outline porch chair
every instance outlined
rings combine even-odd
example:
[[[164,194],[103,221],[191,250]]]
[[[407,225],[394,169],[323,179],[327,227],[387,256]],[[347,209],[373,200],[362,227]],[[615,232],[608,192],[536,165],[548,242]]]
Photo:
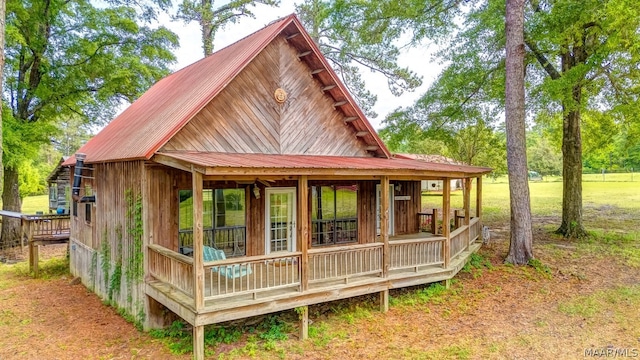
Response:
[[[232,265],[215,266],[211,268],[212,272],[217,272],[225,276],[230,279],[233,279],[243,277],[252,274],[251,266],[247,265],[243,266],[239,264]],[[223,250],[219,250],[208,246],[203,246],[203,261],[208,262],[222,260],[226,260],[225,254]]]

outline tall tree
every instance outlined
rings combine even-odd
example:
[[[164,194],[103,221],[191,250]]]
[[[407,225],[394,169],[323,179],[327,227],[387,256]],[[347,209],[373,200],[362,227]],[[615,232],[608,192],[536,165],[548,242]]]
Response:
[[[8,0],[7,5],[7,34],[4,94],[10,98],[3,119],[9,134],[5,132],[3,209],[20,212],[21,204],[18,186],[20,164],[25,155],[31,156],[31,149],[44,142],[48,142],[58,120],[70,116],[80,116],[93,123],[103,123],[110,119],[123,102],[132,102],[153,83],[169,72],[168,65],[175,60],[170,50],[178,44],[176,35],[162,27],[154,29],[136,24],[139,17],[135,9],[127,7],[96,7],[88,0],[65,1],[61,0]],[[18,224],[8,221],[3,223],[0,244],[6,247],[18,242]]]
[[[505,109],[507,144],[507,158],[509,177],[510,205],[510,247],[506,262],[521,265],[526,264],[533,258],[531,216],[526,151],[525,124],[525,101],[524,60],[525,56],[524,35],[524,10],[525,0],[506,0],[506,19],[505,23],[506,45],[505,71],[506,75],[505,86]]]
[[[0,0],[0,89],[4,88],[3,87],[4,71],[3,72],[5,61],[5,49],[6,9],[6,0]],[[0,196],[2,195],[3,181],[3,136],[3,118],[2,114],[3,102],[2,96],[0,96]]]
[[[259,4],[274,6],[279,5],[280,0],[234,0],[218,3],[214,0],[184,0],[179,4],[178,11],[175,17],[180,20],[187,22],[197,21],[200,26],[202,39],[204,56],[207,56],[213,53],[215,34],[227,24],[236,22],[243,17],[255,17],[252,8]]]
[[[341,0],[337,1],[317,0],[306,0],[296,6],[296,12],[323,54],[366,114],[374,118],[378,115],[372,110],[378,98],[367,89],[361,75],[362,70],[368,70],[374,73],[380,74],[386,78],[389,89],[393,95],[399,96],[405,91],[411,91],[421,85],[421,80],[417,74],[405,67],[398,65],[398,57],[402,48],[411,44],[400,44],[404,26],[391,21],[382,21],[385,16],[397,16],[397,12],[410,10],[396,5],[396,1],[365,2],[357,0]],[[413,10],[418,11],[427,6],[423,1],[409,1]]]
[[[582,221],[582,138],[581,123],[584,112],[596,110],[610,114],[628,124],[638,123],[638,112],[630,110],[638,107],[640,88],[636,85],[640,80],[640,71],[637,66],[640,61],[640,2],[633,0],[529,0],[525,5],[525,42],[527,53],[527,84],[530,90],[526,110],[532,114],[548,113],[559,114],[562,122],[563,184],[563,200],[562,223],[557,231],[566,237],[581,236],[585,233]],[[467,3],[458,23],[460,28],[455,31],[439,55],[443,60],[451,62],[437,81],[418,102],[425,109],[432,109],[428,121],[440,121],[439,115],[458,108],[463,115],[471,109],[503,108],[504,88],[496,86],[505,66],[505,57],[499,50],[504,48],[504,25],[497,20],[503,18],[504,0],[479,0]],[[449,89],[446,84],[460,84],[449,100],[443,102],[437,95]]]

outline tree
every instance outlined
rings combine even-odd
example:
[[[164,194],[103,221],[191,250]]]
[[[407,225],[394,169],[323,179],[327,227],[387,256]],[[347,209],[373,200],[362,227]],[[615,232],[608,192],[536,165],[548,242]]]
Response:
[[[179,5],[178,11],[175,17],[186,22],[196,21],[200,24],[204,56],[212,55],[214,47],[213,43],[216,33],[230,23],[234,23],[243,17],[255,17],[251,7],[255,7],[258,4],[273,6],[279,5],[279,0],[232,0],[227,2],[222,5],[218,5],[214,0],[185,0]]]
[[[640,2],[632,0],[563,0],[559,1],[529,0],[525,8],[526,15],[525,32],[527,85],[529,90],[527,112],[537,116],[543,113],[558,114],[562,122],[563,194],[562,222],[558,230],[564,237],[582,236],[585,232],[582,222],[582,115],[596,110],[614,117],[620,123],[629,126],[639,121],[637,112],[640,90],[636,85],[640,79],[640,70],[637,66],[640,60]],[[504,82],[499,80],[504,71],[505,61],[500,49],[504,48],[504,25],[499,22],[503,14],[504,0],[479,0],[468,4],[460,14],[459,28],[451,32],[451,36],[442,40],[447,44],[438,55],[442,60],[451,62],[436,82],[418,102],[421,108],[429,110],[427,117],[418,117],[417,121],[426,120],[432,123],[450,123],[460,120],[454,115],[480,111],[488,107],[492,109],[505,108],[500,99],[504,99]],[[448,98],[440,94],[452,94]]]
[[[7,5],[7,37],[4,93],[9,99],[3,119],[5,131],[3,142],[5,147],[4,159],[3,210],[20,211],[21,205],[18,184],[21,161],[34,157],[40,144],[48,142],[59,120],[72,116],[78,116],[96,124],[101,124],[110,119],[123,102],[132,102],[153,83],[169,72],[168,64],[175,60],[170,49],[178,45],[177,36],[163,27],[154,29],[136,24],[139,17],[135,9],[122,6],[97,8],[86,0],[68,1],[56,0],[30,1],[8,0]],[[7,247],[17,243],[19,223],[3,222],[0,244]]]
[[[398,65],[398,58],[402,45],[398,44],[403,33],[403,25],[391,21],[382,21],[383,17],[392,16],[397,17],[400,12],[411,11],[406,8],[398,6],[396,1],[365,2],[354,0],[326,1],[319,0],[307,0],[296,6],[296,12],[325,57],[354,97],[358,104],[368,116],[377,117],[372,109],[377,100],[376,96],[367,89],[361,75],[361,71],[366,70],[383,75],[387,80],[388,87],[392,94],[399,96],[405,91],[411,91],[421,85],[421,79],[407,68]],[[418,11],[417,7],[428,7],[423,1],[411,1],[411,9]]]
[[[537,129],[535,129],[527,133],[527,159],[528,169],[538,172],[541,176],[558,175],[562,172],[562,160],[560,152],[542,132]]]
[[[0,0],[0,89],[4,88],[3,87],[5,56],[5,40],[6,4],[6,0]],[[2,96],[0,96],[0,191],[2,191],[3,185],[3,140],[3,122],[2,109],[4,106]],[[0,192],[0,196],[3,194]]]
[[[525,99],[524,60],[525,56],[524,37],[524,10],[525,0],[506,0],[506,19],[505,23],[506,43],[506,53],[505,70],[506,74],[505,89],[505,110],[507,145],[507,159],[509,175],[510,207],[510,247],[506,262],[521,265],[527,264],[533,258],[531,216],[526,151],[525,124]]]

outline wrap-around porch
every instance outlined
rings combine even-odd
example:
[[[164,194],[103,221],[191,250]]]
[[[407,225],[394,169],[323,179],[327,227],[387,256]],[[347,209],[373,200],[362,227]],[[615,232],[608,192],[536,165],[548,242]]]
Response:
[[[146,293],[154,300],[170,309],[195,327],[225,321],[371,293],[380,292],[383,307],[387,306],[389,289],[423,284],[450,279],[463,267],[470,255],[480,247],[481,223],[481,176],[466,178],[463,209],[452,211],[450,201],[450,178],[443,178],[442,207],[440,211],[406,213],[419,225],[417,231],[395,236],[390,229],[394,223],[389,221],[393,186],[393,181],[419,181],[417,177],[366,176],[362,177],[350,175],[349,179],[364,179],[379,182],[378,209],[370,208],[371,218],[377,217],[378,232],[358,235],[371,237],[362,242],[318,247],[317,232],[318,223],[325,220],[310,219],[309,183],[314,180],[308,175],[287,176],[287,181],[296,181],[295,189],[297,197],[295,221],[291,230],[297,235],[296,247],[259,255],[208,259],[203,220],[203,181],[225,179],[241,182],[257,176],[229,176],[207,175],[196,170],[191,171],[193,198],[193,228],[187,235],[193,239],[188,248],[170,249],[150,240],[146,247]],[[476,179],[475,216],[471,216],[471,182]],[[246,244],[265,241],[247,234]],[[343,180],[348,177],[333,174],[331,178]],[[273,175],[259,175],[261,179],[278,178]],[[232,256],[239,247],[235,244],[229,251]],[[156,238],[172,234],[157,234]],[[251,196],[251,185],[246,192]]]

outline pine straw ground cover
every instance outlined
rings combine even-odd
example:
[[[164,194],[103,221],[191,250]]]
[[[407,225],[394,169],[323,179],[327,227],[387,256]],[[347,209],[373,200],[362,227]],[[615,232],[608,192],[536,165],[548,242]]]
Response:
[[[554,215],[536,216],[534,228],[534,250],[537,260],[524,267],[515,267],[501,263],[509,247],[508,219],[491,220],[492,239],[456,278],[449,289],[439,284],[391,291],[391,308],[385,315],[378,311],[374,296],[364,297],[310,307],[311,321],[309,341],[298,341],[295,311],[208,328],[206,354],[212,358],[235,359],[249,358],[328,359],[584,359],[586,354],[598,354],[603,351],[640,356],[640,238],[640,208],[588,202],[585,207],[585,219],[595,235],[583,240],[564,240],[552,234],[553,226],[559,223]],[[45,277],[35,280],[28,277],[25,264],[0,265],[0,359],[27,358],[79,359],[190,358],[189,329],[176,322],[170,329],[149,334],[142,333],[80,285],[69,285],[69,277],[64,269],[64,257],[57,257],[43,264]]]

